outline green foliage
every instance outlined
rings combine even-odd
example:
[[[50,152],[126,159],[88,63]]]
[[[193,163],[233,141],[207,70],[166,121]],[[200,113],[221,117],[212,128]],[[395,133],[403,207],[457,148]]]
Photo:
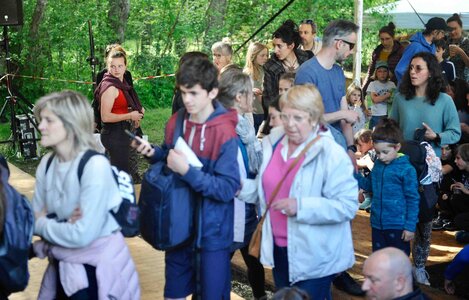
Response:
[[[175,72],[178,59],[184,52],[191,50],[201,50],[209,53],[208,47],[204,47],[204,39],[210,37],[219,40],[226,36],[232,40],[234,49],[238,48],[250,35],[285,5],[286,0],[228,0],[221,26],[216,27],[205,33],[207,26],[207,11],[210,2],[219,0],[135,0],[130,2],[131,8],[126,28],[124,46],[129,52],[129,69],[135,78],[171,74]],[[116,34],[108,20],[109,1],[95,0],[72,0],[48,1],[42,20],[39,26],[37,40],[31,34],[32,17],[36,6],[36,0],[24,0],[24,26],[9,27],[11,56],[16,73],[23,75],[60,79],[91,81],[91,68],[87,59],[90,55],[87,20],[91,20],[93,27],[95,46],[95,56],[101,61],[97,71],[104,67],[103,57],[105,46],[116,41]],[[285,20],[289,18],[298,21],[311,17],[318,25],[319,34],[329,21],[340,18],[352,20],[354,13],[354,0],[319,0],[315,1],[297,0],[261,32],[255,36],[254,40],[269,43],[273,32]],[[174,77],[161,78],[135,81],[136,89],[145,107],[150,108],[170,107],[174,85]],[[16,77],[13,82],[32,103],[44,94],[57,90],[72,89],[82,92],[91,99],[92,95],[92,86],[88,85],[50,80],[37,80]],[[379,27],[386,24],[388,20],[381,16],[365,26],[363,30],[363,67],[366,68],[372,50],[378,44],[377,33]],[[364,9],[390,2],[385,0],[364,0]],[[235,62],[244,66],[244,58],[247,47],[243,47],[235,56]]]

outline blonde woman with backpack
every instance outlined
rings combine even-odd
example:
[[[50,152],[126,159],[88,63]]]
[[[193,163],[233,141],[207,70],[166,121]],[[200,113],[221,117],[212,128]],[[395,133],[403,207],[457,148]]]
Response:
[[[38,299],[140,299],[140,292],[138,276],[128,248],[120,231],[119,225],[110,212],[118,208],[122,200],[113,176],[109,161],[103,155],[94,155],[84,167],[82,176],[78,178],[78,166],[85,150],[96,149],[95,140],[93,136],[93,112],[86,98],[80,94],[72,91],[64,91],[50,94],[39,99],[34,109],[41,137],[41,146],[51,149],[51,153],[44,155],[36,171],[36,183],[33,201],[33,208],[35,215],[35,226],[34,233],[42,239],[34,243],[35,254],[40,258],[49,258],[49,263],[44,276]]]

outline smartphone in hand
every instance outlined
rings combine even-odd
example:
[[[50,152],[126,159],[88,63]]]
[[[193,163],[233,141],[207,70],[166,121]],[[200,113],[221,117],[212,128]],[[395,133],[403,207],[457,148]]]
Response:
[[[138,144],[136,145],[138,145],[142,143],[137,139],[136,135],[127,129],[124,130],[127,135],[133,140]]]

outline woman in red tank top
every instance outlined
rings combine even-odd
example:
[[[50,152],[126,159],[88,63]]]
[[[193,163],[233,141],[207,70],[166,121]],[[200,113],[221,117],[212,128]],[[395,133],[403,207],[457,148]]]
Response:
[[[108,73],[105,74],[103,80],[100,84],[97,89],[100,101],[100,110],[103,127],[101,131],[101,140],[103,144],[110,156],[111,164],[127,172],[130,172],[129,161],[129,146],[130,142],[129,138],[125,133],[125,129],[131,130],[140,126],[140,121],[143,117],[144,111],[133,88],[124,80],[124,74],[126,70],[127,60],[125,52],[113,49],[107,59],[107,65]]]

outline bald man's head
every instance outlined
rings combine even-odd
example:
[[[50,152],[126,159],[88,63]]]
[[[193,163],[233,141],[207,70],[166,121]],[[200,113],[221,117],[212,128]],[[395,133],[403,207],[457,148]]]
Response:
[[[363,265],[363,272],[365,279],[362,288],[367,294],[367,299],[386,300],[397,298],[412,292],[412,267],[408,256],[402,251],[396,248],[389,247],[377,251],[370,255]]]

